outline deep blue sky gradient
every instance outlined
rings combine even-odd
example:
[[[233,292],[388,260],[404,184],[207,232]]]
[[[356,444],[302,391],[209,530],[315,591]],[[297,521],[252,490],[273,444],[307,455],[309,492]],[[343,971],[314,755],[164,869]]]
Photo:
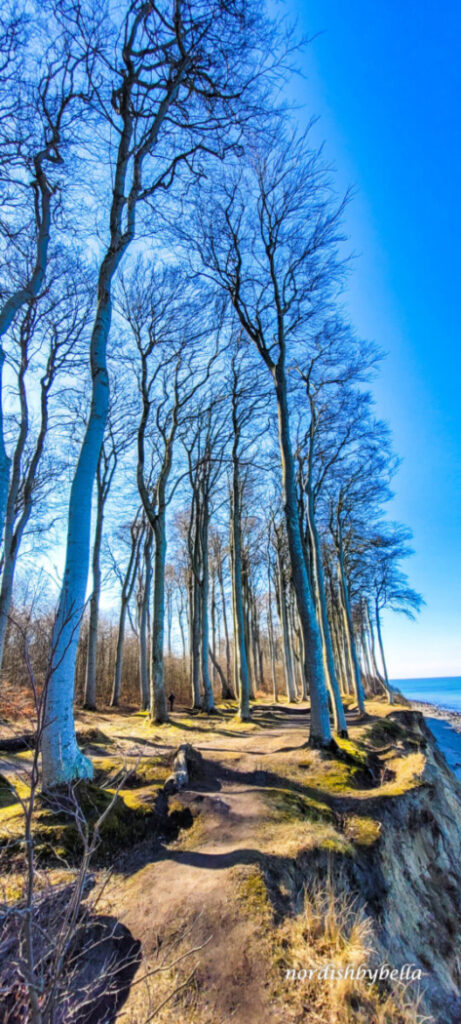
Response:
[[[284,9],[297,16],[300,29],[314,38],[301,59],[305,79],[293,81],[292,97],[306,109],[298,114],[301,120],[317,113],[321,119],[314,129],[316,141],[324,140],[327,159],[335,165],[338,190],[355,185],[356,195],[346,217],[353,251],[358,254],[348,290],[348,303],[355,326],[363,336],[374,339],[388,354],[375,390],[379,414],[390,421],[397,453],[403,458],[389,514],[413,528],[415,555],[407,565],[412,585],[423,593],[427,604],[416,624],[395,616],[386,616],[385,628],[390,674],[395,677],[450,675],[461,674],[461,317],[460,258],[461,236],[461,5],[452,0],[436,4],[435,0],[287,0]]]

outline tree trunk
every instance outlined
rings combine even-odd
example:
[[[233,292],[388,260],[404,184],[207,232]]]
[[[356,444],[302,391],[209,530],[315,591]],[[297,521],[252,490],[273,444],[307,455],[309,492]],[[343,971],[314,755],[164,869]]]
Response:
[[[200,537],[201,555],[201,671],[205,702],[205,710],[209,713],[215,710],[214,696],[209,671],[209,615],[208,611],[209,593],[209,563],[208,540],[208,512],[205,499],[204,506],[201,511]]]
[[[352,669],[352,676],[356,701],[359,710],[363,715],[365,711],[364,699],[365,699],[355,641],[350,603],[348,588],[344,567],[344,559],[341,532],[339,536],[338,553],[338,566],[340,587],[345,615],[345,625],[346,639],[349,652]]]
[[[346,738],[348,734],[347,729],[347,724],[336,673],[328,613],[321,550],[310,488],[307,497],[307,512],[311,543],[313,567],[313,578],[317,593],[317,598],[319,610],[319,621],[326,665],[326,675],[331,697],[335,732],[341,737]]]
[[[365,614],[368,634],[370,642],[370,653],[373,672],[376,678],[381,685],[381,686],[385,688],[385,684],[377,665],[375,645],[375,638],[373,624],[371,620],[368,603],[368,601],[365,601]]]
[[[269,557],[268,553],[268,563],[267,567],[268,573],[268,614],[267,618],[269,642],[269,647],[271,666],[271,670],[274,702],[278,702],[278,696],[276,670],[276,668],[274,634],[272,608],[271,575]]]
[[[244,616],[244,636],[247,661],[247,668],[249,687],[249,697],[253,700],[255,696],[254,687],[254,668],[252,660],[252,636],[249,609],[248,589],[247,580],[248,579],[246,561],[241,554],[242,566],[242,604]]]
[[[281,455],[286,525],[290,558],[291,571],[303,636],[303,643],[305,655],[305,671],[310,684],[311,717],[309,743],[316,747],[328,747],[332,740],[329,721],[328,696],[323,665],[323,655],[321,638],[305,559],[305,547],[302,539],[292,450],[290,436],[286,377],[282,357],[273,370],[276,391],[278,414],[279,442]]]
[[[112,305],[110,292],[113,276],[122,255],[122,250],[116,255],[109,249],[101,268],[98,290],[98,306],[91,340],[90,353],[92,377],[92,392],[90,413],[71,488],[69,506],[66,557],[63,581],[52,638],[50,671],[47,687],[44,727],[41,744],[43,786],[47,788],[93,775],[93,764],[78,748],[75,732],[73,708],[75,666],[81,620],[84,608],[89,565],[92,491],[105,430],[109,401],[109,387],[106,363],[106,349],[110,326]]]
[[[235,699],[235,695],[230,685],[231,677],[231,661],[229,635],[223,579],[222,563],[218,564],[218,581],[220,590],[225,641],[226,659],[226,675],[228,682],[228,699]]]
[[[241,721],[250,721],[250,685],[245,628],[245,618],[243,602],[242,557],[241,511],[240,478],[237,449],[238,445],[238,435],[234,422],[233,468],[231,514],[232,560],[232,585],[234,616],[234,647],[238,679],[239,715]]]
[[[192,574],[192,582],[191,587],[192,591],[191,608],[192,617],[190,638],[191,650],[191,671],[192,693],[193,709],[202,709],[202,702],[200,684],[200,637],[201,629],[200,586],[195,574]]]
[[[148,643],[149,607],[152,575],[151,558],[152,541],[153,535],[149,528],[144,546],[144,581],[139,620],[139,656],[140,688],[141,708],[146,711],[149,707],[150,689],[149,661],[148,656]]]
[[[120,610],[116,651],[116,656],[113,685],[111,700],[111,707],[118,707],[120,702],[122,679],[123,656],[125,636],[126,617],[128,601],[122,597]]]
[[[381,657],[384,674],[384,681],[389,703],[394,705],[394,695],[391,687],[389,681],[382,637],[380,617],[378,602],[376,600],[375,607],[375,612],[376,622],[378,641]]]
[[[216,609],[215,586],[215,571],[212,572],[211,587],[211,647],[212,655],[211,659],[213,668],[212,675],[212,683],[215,683],[217,674],[216,663]]]
[[[155,545],[154,558],[153,603],[151,667],[150,716],[153,722],[160,724],[168,721],[168,715],[165,688],[163,647],[164,648],[165,592],[166,536],[165,508],[161,504],[156,518],[154,534]]]
[[[285,678],[287,695],[289,702],[295,702],[297,697],[294,679],[291,646],[290,642],[286,592],[286,585],[284,575],[281,546],[279,541],[277,548],[278,570],[278,585],[280,618],[280,622],[282,629],[282,638],[284,658]]]
[[[100,557],[102,538],[104,510],[104,497],[100,479],[98,474],[96,520],[92,559],[93,590],[91,595],[90,603],[89,627],[86,672],[84,695],[84,708],[88,710],[96,710],[96,676],[99,610],[101,583]]]
[[[137,570],[141,535],[138,532],[136,519],[131,528],[131,552],[122,585],[120,610],[115,667],[111,702],[111,706],[118,706],[121,692],[122,674],[122,664],[125,634],[126,614],[133,590]]]

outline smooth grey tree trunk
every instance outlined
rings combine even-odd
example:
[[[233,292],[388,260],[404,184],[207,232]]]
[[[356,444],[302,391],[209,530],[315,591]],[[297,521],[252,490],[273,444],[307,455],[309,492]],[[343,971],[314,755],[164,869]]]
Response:
[[[309,488],[307,499],[307,512],[311,543],[313,567],[313,577],[315,584],[319,609],[319,621],[326,665],[326,675],[331,697],[335,732],[341,737],[346,738],[348,734],[345,714],[341,698],[341,694],[336,672],[327,606],[321,549],[315,517],[311,489]]]
[[[331,744],[332,738],[329,721],[328,694],[324,673],[322,643],[315,611],[315,606],[307,570],[300,522],[293,456],[290,437],[287,387],[283,357],[272,369],[276,389],[279,437],[284,495],[284,507],[292,577],[303,635],[303,641],[305,656],[305,670],[310,686],[311,716],[309,741],[312,746],[326,747]]]
[[[200,646],[201,624],[200,591],[199,583],[194,573],[193,575],[192,588],[192,597],[191,606],[192,618],[190,635],[191,651],[191,672],[193,709],[202,709],[202,702],[200,684]]]
[[[218,580],[221,598],[223,623],[225,640],[226,662],[226,675],[228,682],[228,699],[235,699],[235,695],[230,686],[231,678],[231,661],[230,650],[229,633],[224,588],[222,563],[219,561],[218,568]]]
[[[232,586],[234,613],[234,644],[238,681],[239,715],[241,721],[250,721],[250,682],[248,665],[247,646],[245,632],[245,616],[243,602],[242,556],[241,505],[241,490],[238,457],[238,432],[234,421],[233,466],[231,514],[232,548]]]
[[[103,529],[104,505],[104,494],[98,472],[97,499],[95,533],[93,546],[92,563],[93,588],[90,600],[89,628],[84,696],[84,707],[88,710],[96,710],[96,677],[99,611],[101,588],[101,579],[100,558]]]
[[[389,703],[394,705],[394,695],[391,687],[389,681],[382,637],[380,615],[378,603],[376,600],[375,607],[375,615],[378,641],[384,674],[385,686]]]
[[[128,602],[124,599],[121,603],[118,628],[117,638],[116,655],[111,703],[111,707],[118,707],[120,703],[122,680],[123,658],[125,637],[127,608]]]
[[[80,752],[76,739],[73,712],[74,681],[79,632],[84,608],[89,565],[92,493],[99,456],[103,441],[109,406],[109,386],[106,361],[106,349],[110,328],[112,308],[111,288],[114,275],[131,238],[127,236],[125,242],[109,248],[100,268],[97,310],[91,338],[90,355],[92,378],[92,389],[90,413],[70,492],[65,566],[62,586],[52,638],[50,666],[46,697],[45,720],[41,744],[43,785],[45,789],[80,778],[93,776],[92,762]],[[120,191],[113,200],[113,207],[120,202]],[[118,187],[124,183],[125,169]]]
[[[154,562],[153,595],[152,645],[150,710],[151,720],[159,724],[168,721],[168,716],[165,687],[163,649],[164,645],[165,599],[166,530],[165,504],[161,502],[155,521],[154,535],[155,539]]]
[[[376,678],[383,688],[385,689],[385,683],[383,677],[379,671],[376,658],[375,639],[373,624],[370,615],[368,601],[365,601],[365,614],[368,634],[370,643],[370,653],[373,672]]]
[[[122,584],[118,631],[113,686],[111,700],[111,706],[118,707],[120,701],[122,681],[122,673],[127,609],[133,592],[138,563],[141,534],[137,531],[136,519],[131,529],[131,551],[124,579]]]
[[[269,648],[274,702],[278,702],[278,694],[276,670],[275,645],[274,638],[274,630],[272,608],[271,570],[270,565],[269,550],[268,548],[267,561],[268,585],[268,605],[267,618],[269,642]]]
[[[139,661],[140,683],[140,697],[142,710],[149,709],[150,687],[149,662],[148,648],[149,644],[149,609],[152,575],[151,557],[152,545],[152,531],[148,530],[144,546],[144,577],[139,616]]]
[[[201,512],[200,535],[201,559],[201,644],[200,648],[201,654],[201,671],[205,702],[205,710],[209,713],[215,710],[214,696],[209,671],[209,562],[208,539],[208,512],[205,499]]]
[[[284,661],[286,691],[289,702],[295,702],[297,697],[294,679],[291,646],[290,642],[286,592],[286,586],[284,578],[284,569],[280,544],[278,544],[277,549],[278,571],[278,588],[279,598],[280,620],[282,631],[282,638]]]
[[[344,558],[341,532],[339,536],[338,555],[338,572],[344,610],[345,616],[345,625],[346,639],[352,667],[354,691],[358,709],[362,714],[365,713],[365,706],[364,702],[365,698],[355,640],[348,588],[344,567]]]

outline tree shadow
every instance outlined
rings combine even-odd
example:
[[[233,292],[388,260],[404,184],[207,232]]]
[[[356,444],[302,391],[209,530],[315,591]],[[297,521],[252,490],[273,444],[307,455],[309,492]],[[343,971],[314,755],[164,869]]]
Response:
[[[72,981],[76,1005],[73,1018],[77,1024],[114,1024],[120,1011],[127,999],[134,976],[141,962],[141,943],[135,939],[127,927],[115,918],[101,915],[87,923],[81,947],[76,934],[77,948],[74,954],[75,961],[74,976]]]

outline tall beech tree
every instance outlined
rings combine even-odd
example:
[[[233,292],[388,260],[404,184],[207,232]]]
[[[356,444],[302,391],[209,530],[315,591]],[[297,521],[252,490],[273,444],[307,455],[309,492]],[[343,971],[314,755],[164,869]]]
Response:
[[[96,56],[92,104],[106,130],[108,148],[105,158],[112,180],[105,245],[99,268],[96,310],[90,346],[92,389],[90,415],[72,483],[69,505],[66,560],[51,649],[51,661],[42,744],[43,781],[45,788],[92,774],[92,763],[78,751],[72,709],[75,660],[89,566],[91,497],[106,422],[109,397],[106,352],[111,321],[113,282],[119,267],[136,235],[136,217],[144,206],[153,216],[162,194],[174,183],[181,170],[188,175],[200,174],[204,154],[222,155],[237,142],[240,122],[255,112],[257,82],[266,64],[264,29],[270,27],[262,20],[260,3],[244,0],[230,4],[217,0],[165,0],[160,4],[135,0],[123,14],[121,25],[118,5],[109,3],[105,26],[108,41]]]
[[[143,521],[139,509],[129,527],[128,536],[128,556],[123,570],[114,558],[113,562],[115,573],[121,585],[119,614],[115,663],[111,699],[111,707],[118,707],[120,702],[122,683],[123,657],[126,633],[126,623],[130,602],[133,594],[143,542],[148,531],[146,528],[147,524]]]
[[[250,159],[250,170],[229,175],[223,182],[218,196],[211,196],[199,213],[200,232],[198,246],[204,266],[211,277],[228,295],[245,335],[256,347],[271,377],[276,397],[285,518],[292,578],[303,637],[306,676],[309,680],[311,705],[310,743],[315,746],[328,746],[331,741],[322,641],[300,525],[294,454],[290,424],[290,365],[296,362],[299,344],[305,345],[340,275],[337,245],[341,208],[335,208],[328,182],[317,153],[311,151],[306,138],[285,138],[268,153],[256,145]]]
[[[89,603],[88,645],[84,697],[84,707],[89,710],[96,710],[96,677],[99,609],[101,593],[101,554],[105,509],[121,454],[128,445],[130,438],[130,430],[127,422],[126,411],[129,406],[122,407],[122,403],[126,403],[128,397],[115,384],[112,388],[109,412],[105,434],[98,462],[96,477],[96,490],[94,534],[92,552],[92,590]]]
[[[138,383],[141,399],[141,410],[137,436],[137,485],[146,517],[153,534],[153,595],[150,714],[153,721],[160,723],[168,720],[164,673],[165,578],[167,545],[167,509],[178,485],[179,478],[171,479],[176,438],[179,429],[189,415],[189,405],[208,378],[214,359],[213,355],[203,363],[199,350],[199,341],[204,342],[203,328],[197,328],[195,308],[200,304],[202,315],[204,306],[196,293],[187,294],[187,282],[171,267],[159,275],[153,270],[147,275],[138,274],[135,288],[124,304],[124,314],[134,335],[139,359]]]
[[[183,431],[182,442],[187,456],[188,474],[192,495],[191,511],[187,535],[191,575],[191,653],[192,693],[194,706],[202,707],[202,691],[204,708],[208,713],[216,710],[209,669],[210,644],[209,639],[209,535],[213,496],[220,476],[229,433],[228,425],[223,420],[223,396],[218,393],[215,397],[205,394],[200,396],[188,425],[187,434]]]
[[[409,586],[407,576],[400,567],[400,562],[412,553],[409,543],[411,539],[411,531],[399,524],[387,524],[385,528],[378,532],[372,532],[368,542],[369,548],[367,556],[374,604],[375,621],[384,677],[384,683],[389,702],[394,703],[393,693],[389,681],[382,634],[381,613],[386,608],[413,619],[424,603],[422,596]],[[368,628],[374,644],[372,626],[368,616]]]

